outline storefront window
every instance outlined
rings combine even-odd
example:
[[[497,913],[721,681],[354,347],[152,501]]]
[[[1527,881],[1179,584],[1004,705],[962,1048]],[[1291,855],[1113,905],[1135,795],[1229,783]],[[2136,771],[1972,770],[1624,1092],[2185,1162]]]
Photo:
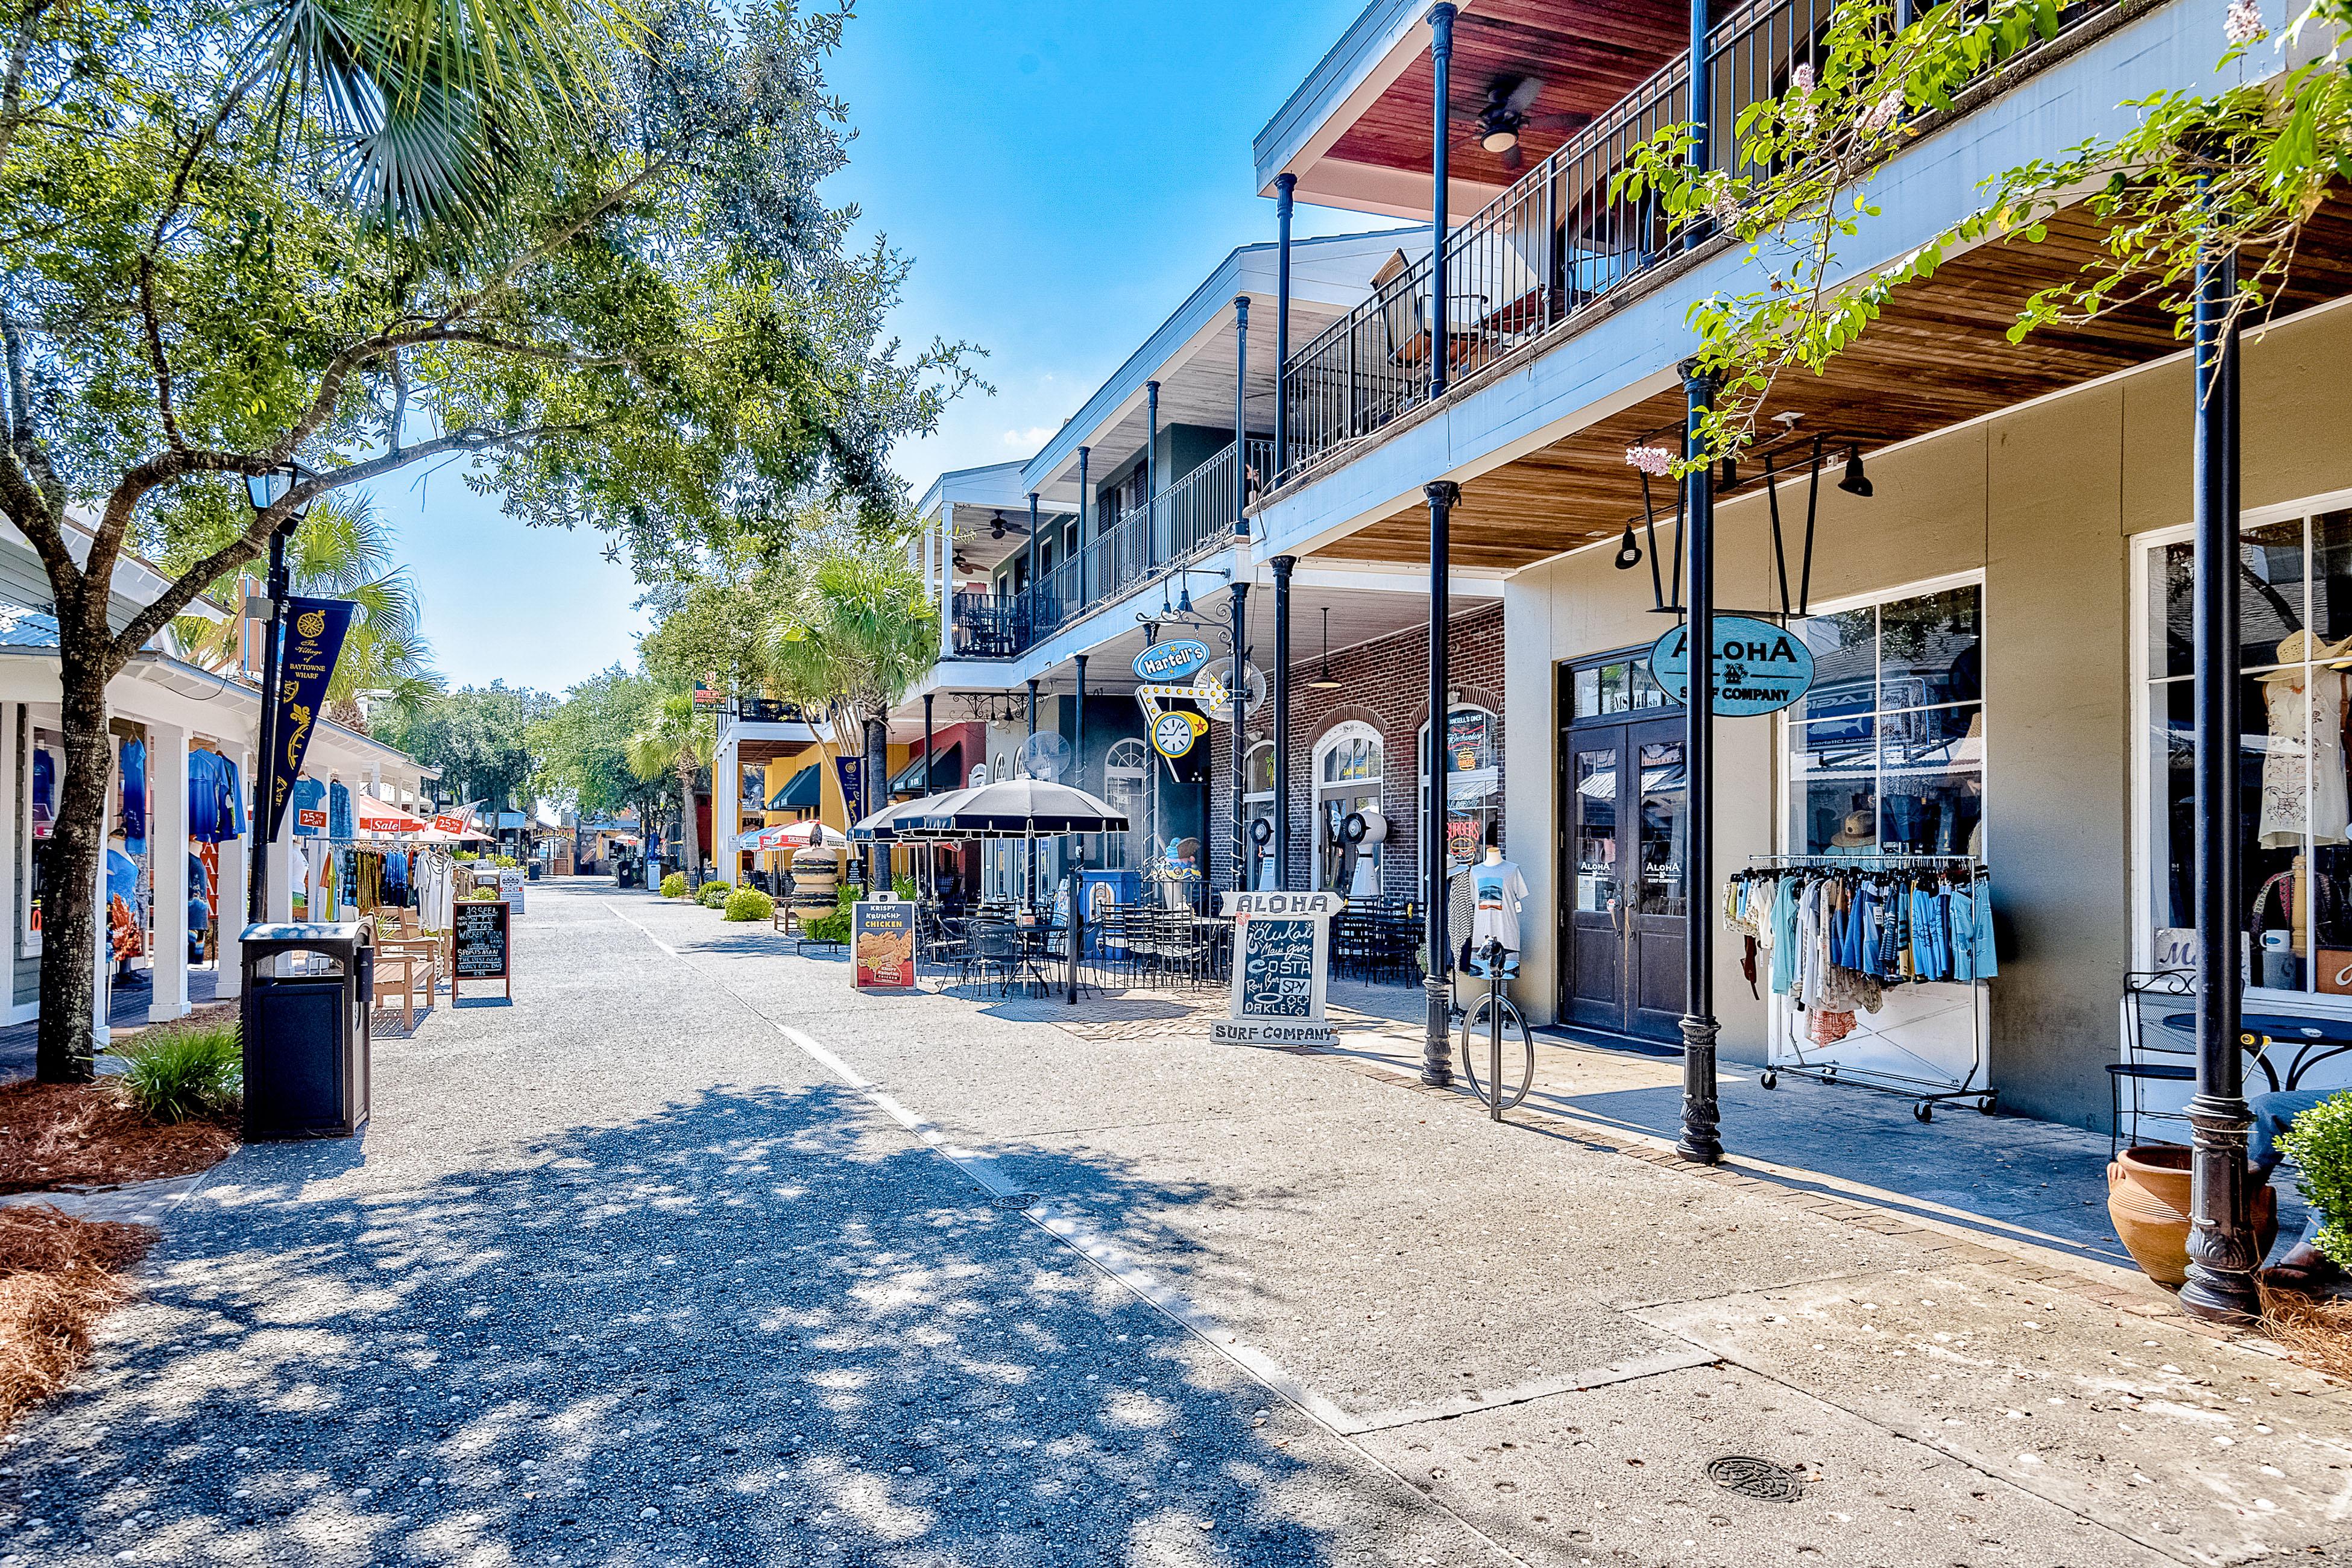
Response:
[[[1645,654],[1640,657],[1576,670],[1573,679],[1573,719],[1588,720],[1675,706],[1652,675]]]
[[[1128,818],[1130,825],[1127,833],[1104,835],[1103,842],[1107,869],[1139,868],[1148,864],[1156,825],[1150,820],[1151,757],[1143,740],[1128,737],[1113,743],[1106,755],[1105,800]]]
[[[2352,914],[2343,904],[2352,886],[2352,841],[2347,841],[2347,712],[2352,691],[2352,514],[2337,510],[2244,528],[2236,574],[2241,632],[2240,847],[2250,928],[2250,983],[2273,991],[2352,994]],[[2147,551],[2148,791],[2157,802],[2147,923],[2154,963],[2175,967],[2194,962],[2193,547],[2182,538]]]
[[[1376,897],[1381,890],[1381,845],[1368,841],[1349,842],[1347,828],[1349,818],[1381,811],[1383,761],[1381,738],[1369,725],[1352,721],[1335,727],[1318,746],[1315,761],[1318,887],[1354,897]]]
[[[1458,706],[1448,711],[1444,768],[1446,792],[1446,840],[1448,876],[1479,860],[1490,829],[1500,843],[1501,789],[1500,718],[1483,707]],[[1420,729],[1422,810],[1425,814],[1429,784],[1427,755],[1429,733],[1426,724]]]
[[[1276,845],[1270,836],[1262,845],[1258,841],[1261,831],[1270,834],[1274,821],[1276,789],[1274,745],[1269,741],[1256,744],[1245,757],[1244,805],[1246,819],[1245,831],[1251,849],[1251,886],[1261,891],[1274,886]],[[1256,826],[1261,821],[1268,825],[1264,831]]]
[[[1818,615],[1803,624],[1803,634],[1816,662],[1816,684],[1785,727],[1791,752],[1791,849],[1803,854],[1982,854],[1983,719],[1981,698],[1981,588],[1971,584]]]

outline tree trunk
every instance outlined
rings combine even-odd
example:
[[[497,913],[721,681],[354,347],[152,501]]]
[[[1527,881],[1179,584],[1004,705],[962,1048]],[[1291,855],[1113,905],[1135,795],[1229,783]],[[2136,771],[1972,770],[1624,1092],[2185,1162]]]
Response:
[[[681,835],[689,881],[698,881],[703,862],[699,844],[693,784],[695,774],[691,767],[680,768],[679,777],[681,790]]]
[[[41,847],[45,867],[36,1072],[40,1082],[88,1082],[94,1075],[95,974],[103,924],[97,889],[104,842],[106,792],[111,787],[112,770],[109,734],[108,671],[85,649],[90,634],[71,625],[71,612],[60,604],[64,769],[51,835]]]

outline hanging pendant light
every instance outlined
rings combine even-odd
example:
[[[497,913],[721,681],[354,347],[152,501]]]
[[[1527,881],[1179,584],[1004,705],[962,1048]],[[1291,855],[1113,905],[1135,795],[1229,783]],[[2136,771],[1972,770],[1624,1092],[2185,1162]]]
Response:
[[[1621,570],[1629,570],[1639,565],[1644,558],[1630,519],[1625,525],[1620,547],[1613,559],[1615,567]]]
[[[1338,689],[1341,684],[1332,675],[1328,661],[1328,606],[1321,608],[1322,626],[1322,653],[1320,673],[1307,684],[1310,689]]]
[[[1844,474],[1837,487],[1843,491],[1865,498],[1873,496],[1874,487],[1864,471],[1863,457],[1858,444],[1849,445]]]
[[[1193,607],[1189,595],[1189,573],[1185,573],[1180,580],[1179,598],[1175,606],[1175,613],[1181,616],[1191,615],[1193,612]]]

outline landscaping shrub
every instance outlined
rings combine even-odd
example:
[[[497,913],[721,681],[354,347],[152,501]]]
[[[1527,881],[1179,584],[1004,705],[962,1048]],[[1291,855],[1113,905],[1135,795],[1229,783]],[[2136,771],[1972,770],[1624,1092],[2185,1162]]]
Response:
[[[662,896],[674,899],[685,897],[688,890],[687,881],[683,873],[674,872],[664,876],[659,890]]]
[[[918,884],[912,875],[901,875],[895,878],[891,889],[902,901],[912,902],[918,900]]]
[[[481,886],[477,888],[467,896],[474,901],[497,901],[498,892],[494,887]]]
[[[224,1021],[199,1027],[156,1031],[126,1046],[121,1053],[130,1065],[121,1078],[122,1091],[141,1111],[157,1122],[178,1123],[222,1113],[236,1105],[242,1086],[242,1058],[238,1025]]]
[[[501,853],[494,857],[492,863],[495,867],[502,869],[512,869],[519,865],[519,861],[512,855]]]
[[[704,907],[716,909],[721,907],[728,897],[734,890],[730,884],[723,881],[715,879],[702,884],[696,894],[696,901]]]
[[[459,850],[452,852],[452,859],[458,863],[469,863],[477,861],[480,858],[478,852]]]
[[[739,888],[726,897],[723,907],[724,918],[730,922],[747,922],[769,920],[773,916],[774,901],[767,894],[754,888]]]
[[[835,910],[833,914],[802,920],[803,936],[809,940],[845,944],[851,935],[852,907],[857,898],[857,889],[844,885],[838,892]]]
[[[2315,1244],[2325,1256],[2340,1266],[2352,1266],[2352,1093],[2336,1095],[2297,1116],[2279,1147],[2298,1169],[2297,1186],[2308,1204],[2335,1218],[2320,1231]]]

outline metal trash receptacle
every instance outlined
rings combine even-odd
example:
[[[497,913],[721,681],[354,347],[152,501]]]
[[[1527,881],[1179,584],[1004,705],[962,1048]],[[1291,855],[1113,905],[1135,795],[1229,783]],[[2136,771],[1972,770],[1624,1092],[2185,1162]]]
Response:
[[[373,922],[270,923],[247,925],[243,932],[241,1013],[244,1072],[244,1135],[247,1140],[354,1136],[370,1117],[370,988],[373,967]]]

